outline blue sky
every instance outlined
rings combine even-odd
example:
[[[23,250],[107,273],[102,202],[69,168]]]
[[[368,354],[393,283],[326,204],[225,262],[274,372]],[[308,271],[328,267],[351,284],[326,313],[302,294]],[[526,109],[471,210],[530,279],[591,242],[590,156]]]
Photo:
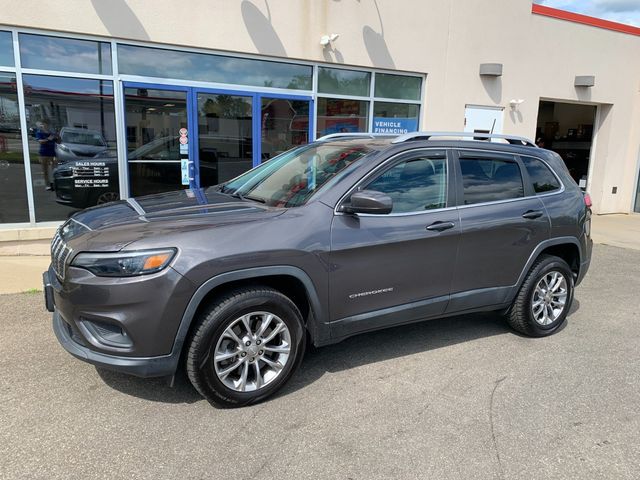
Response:
[[[534,2],[561,9],[627,24],[634,25],[640,27],[640,0],[534,0]]]

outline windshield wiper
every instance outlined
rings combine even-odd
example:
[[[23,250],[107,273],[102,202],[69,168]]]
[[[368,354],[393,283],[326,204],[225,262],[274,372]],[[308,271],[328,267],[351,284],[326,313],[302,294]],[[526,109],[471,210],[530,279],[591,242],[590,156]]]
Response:
[[[228,195],[234,198],[238,198],[242,200],[248,200],[253,201],[264,204],[266,203],[266,200],[262,198],[245,195],[242,194],[237,192],[233,193],[228,194]]]
[[[250,196],[241,196],[240,198],[247,200],[249,200],[264,204],[266,203],[266,200],[262,198]]]

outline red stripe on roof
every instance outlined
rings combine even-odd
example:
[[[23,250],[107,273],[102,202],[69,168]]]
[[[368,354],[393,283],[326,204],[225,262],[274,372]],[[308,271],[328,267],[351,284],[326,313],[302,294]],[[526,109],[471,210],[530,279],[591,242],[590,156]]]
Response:
[[[532,13],[591,26],[610,30],[633,35],[640,36],[640,28],[633,26],[576,13],[571,12],[554,8],[539,4],[532,4]]]

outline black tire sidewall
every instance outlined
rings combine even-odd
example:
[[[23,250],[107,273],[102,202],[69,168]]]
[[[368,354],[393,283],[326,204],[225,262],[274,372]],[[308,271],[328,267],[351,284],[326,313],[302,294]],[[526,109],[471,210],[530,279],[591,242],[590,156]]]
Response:
[[[552,334],[562,326],[565,321],[573,301],[574,291],[574,279],[572,271],[564,260],[554,257],[550,257],[541,262],[536,268],[533,273],[531,283],[527,286],[526,295],[526,307],[525,314],[528,325],[535,335],[540,336],[546,336]],[[545,326],[541,325],[535,320],[531,307],[536,286],[541,279],[552,271],[556,271],[564,276],[567,286],[568,292],[567,299],[564,310],[560,316],[555,321],[550,324]]]
[[[196,364],[207,398],[217,405],[225,407],[241,406],[257,402],[271,395],[284,385],[297,368],[302,359],[306,342],[306,336],[299,311],[292,302],[279,294],[261,290],[257,292],[248,292],[236,300],[229,302],[220,310],[215,309],[206,317],[201,335],[196,346]],[[263,311],[275,314],[285,323],[289,330],[291,337],[291,348],[290,357],[283,370],[274,381],[267,386],[254,392],[238,392],[228,388],[217,376],[212,360],[214,351],[218,340],[230,323],[245,314],[257,311]],[[203,365],[202,360],[206,354],[210,356]]]

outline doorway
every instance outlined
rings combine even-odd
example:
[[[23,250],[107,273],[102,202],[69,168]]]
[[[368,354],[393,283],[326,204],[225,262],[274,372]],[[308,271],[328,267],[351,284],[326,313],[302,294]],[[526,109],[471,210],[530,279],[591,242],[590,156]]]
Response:
[[[124,103],[130,195],[138,196],[186,188],[203,188],[228,181],[278,154],[311,140],[313,107],[311,97],[219,90],[137,83],[124,83]]]
[[[498,134],[502,134],[503,130],[503,107],[480,106],[468,105],[465,108],[465,132],[482,133],[488,134],[493,133]],[[477,140],[484,140],[486,139],[478,136]]]
[[[584,190],[588,188],[587,184],[593,147],[594,133],[594,127],[596,120],[597,107],[593,105],[567,103],[542,100],[539,105],[536,135],[536,143],[540,146],[558,153],[562,158],[575,181]]]

